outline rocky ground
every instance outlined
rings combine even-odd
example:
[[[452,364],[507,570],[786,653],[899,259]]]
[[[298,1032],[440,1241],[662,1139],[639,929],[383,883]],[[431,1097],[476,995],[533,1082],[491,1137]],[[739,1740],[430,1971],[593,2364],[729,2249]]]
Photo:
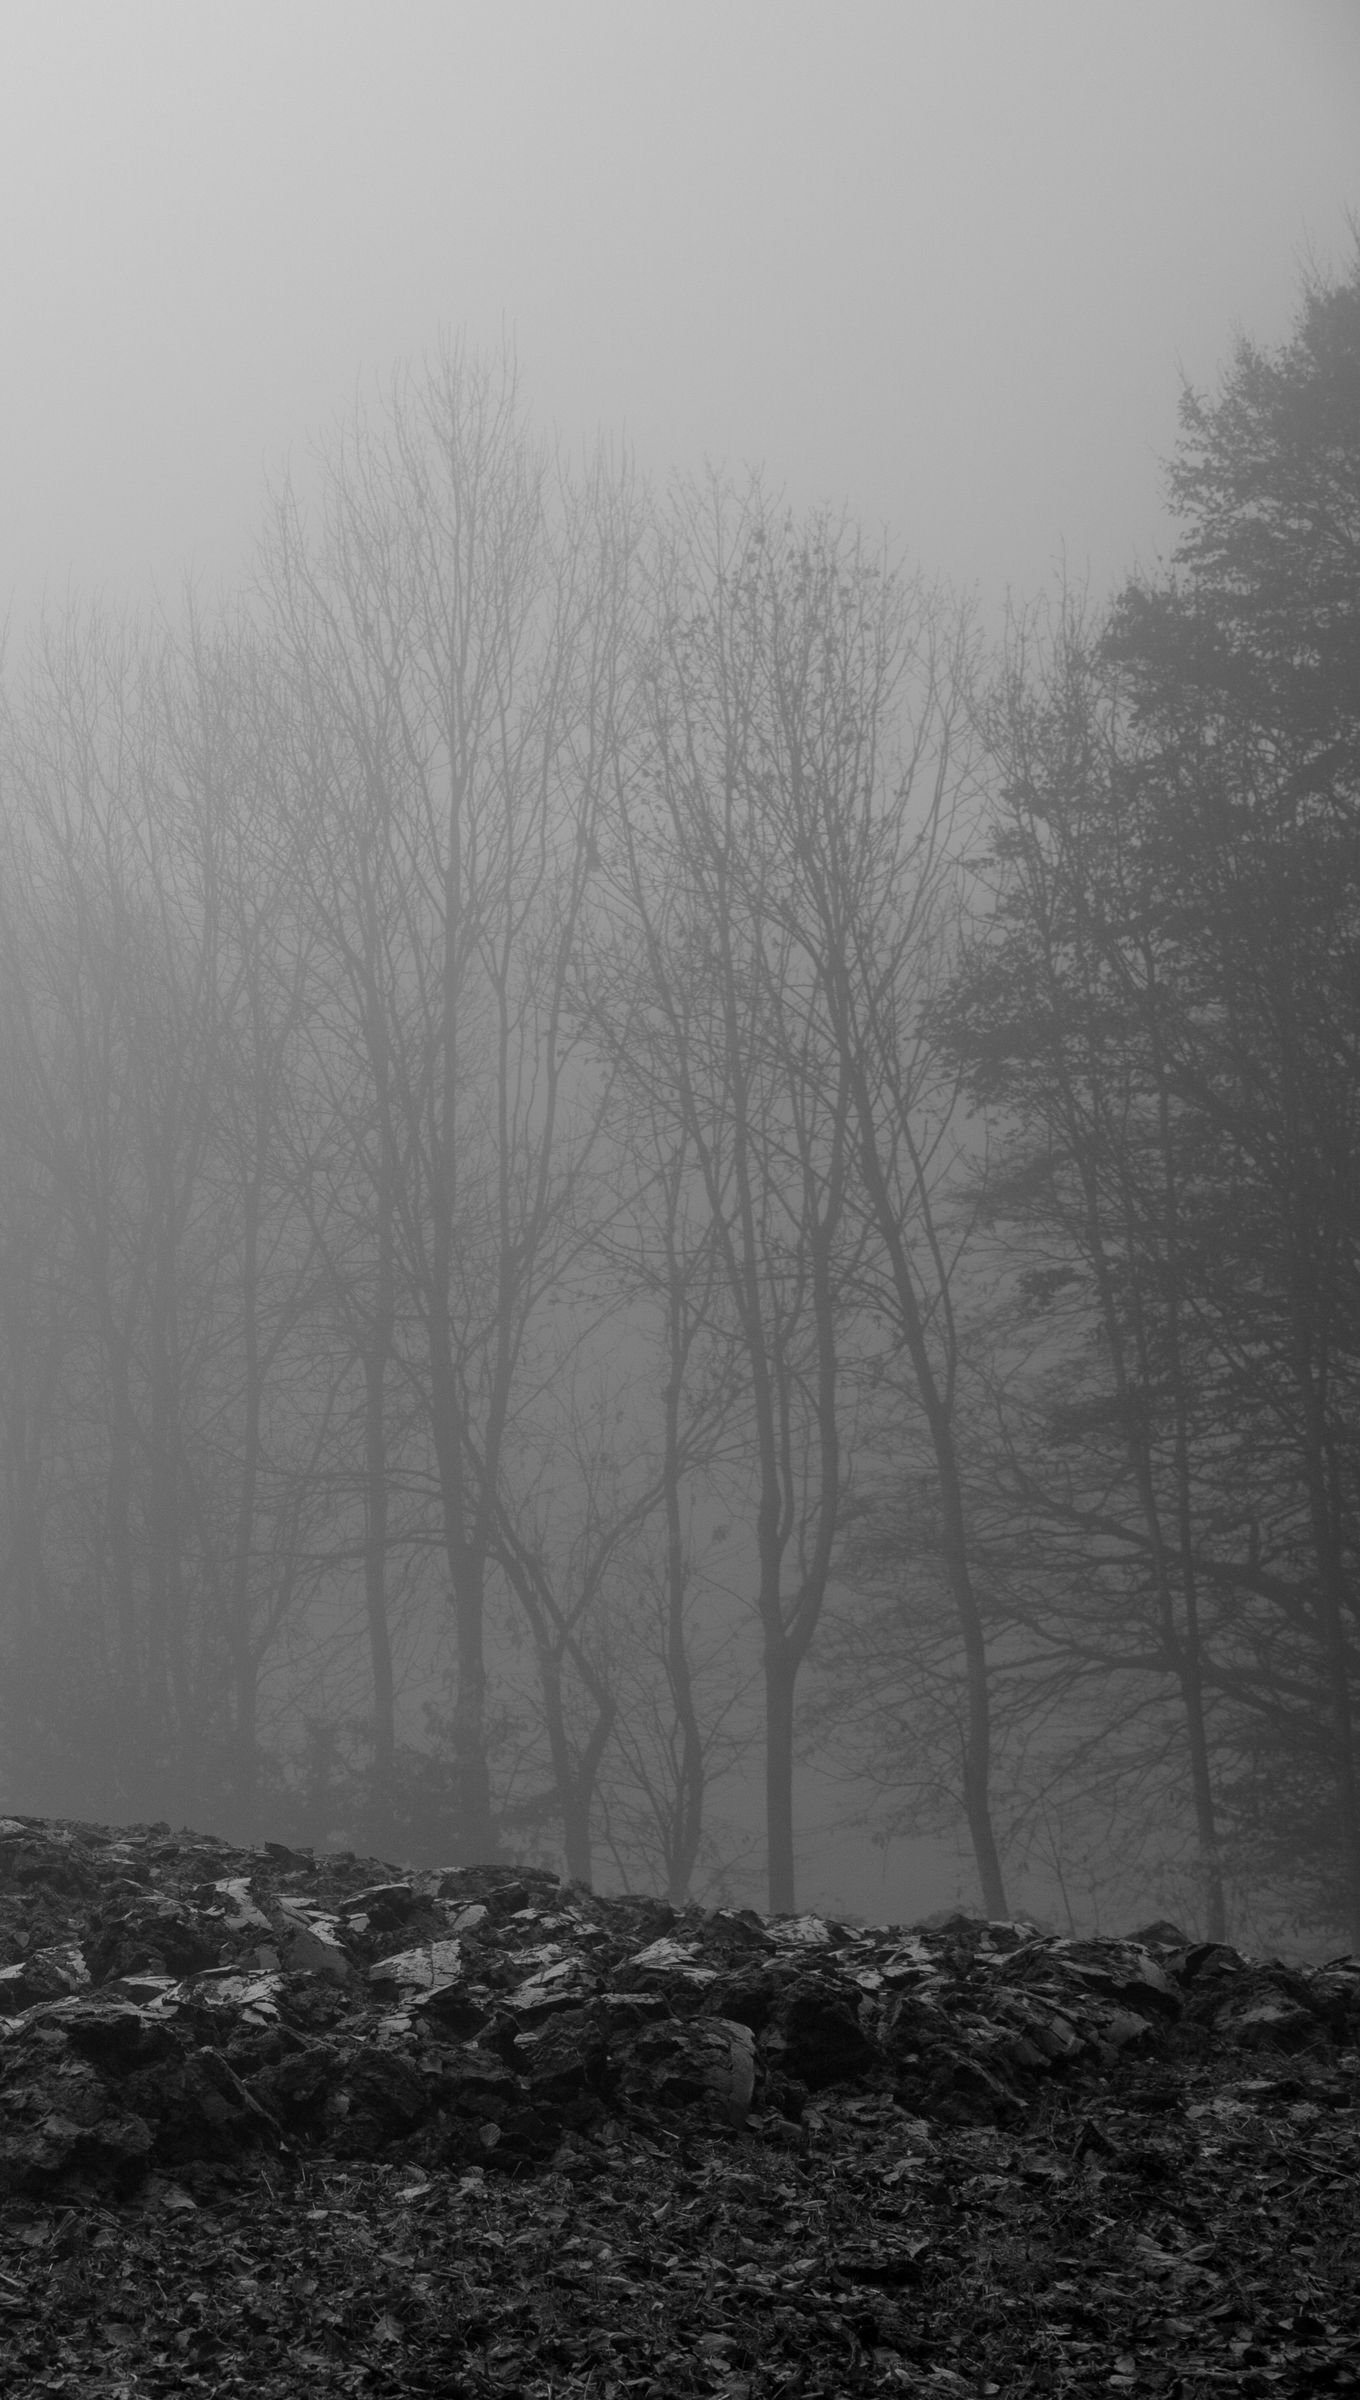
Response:
[[[350,1856],[246,1851],[190,1834],[0,1818],[0,2388],[9,2394],[467,2395],[677,2395],[1141,2393],[1175,2395],[1360,2392],[1360,1960],[1296,1970],[1151,1926],[1129,1940],[1068,1941],[1010,1923],[861,1928],[596,1895],[511,1866],[411,1872]]]

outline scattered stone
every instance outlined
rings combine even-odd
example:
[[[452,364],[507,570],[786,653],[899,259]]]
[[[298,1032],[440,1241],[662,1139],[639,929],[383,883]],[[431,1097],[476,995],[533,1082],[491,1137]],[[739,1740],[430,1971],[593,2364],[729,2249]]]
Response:
[[[1011,2127],[1050,2077],[1140,2073],[1155,2104],[1155,2075],[1209,2040],[1257,2062],[1248,2092],[1272,2090],[1262,2058],[1349,2057],[1360,2037],[1360,1961],[1346,1957],[1309,1972],[1194,1942],[1163,1920],[1124,1940],[1078,1941],[952,1913],[934,1925],[852,1928],[813,1914],[765,1921],[752,1910],[681,1908],[634,1894],[607,1900],[533,1870],[496,1866],[405,1874],[382,1861],[265,1848],[257,1853],[163,1827],[123,1829],[0,1818],[0,2192],[58,2192],[72,2176],[124,2190],[151,2176],[154,2190],[258,2152],[288,2167],[321,2157],[524,2170],[608,2137],[620,2122],[670,2124],[683,2113],[728,2128],[812,2119],[825,2100],[884,2112],[899,2127]]]

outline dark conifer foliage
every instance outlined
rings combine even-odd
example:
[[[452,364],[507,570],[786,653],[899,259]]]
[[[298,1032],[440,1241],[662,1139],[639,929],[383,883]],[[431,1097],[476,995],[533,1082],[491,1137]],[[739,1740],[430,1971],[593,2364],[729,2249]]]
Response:
[[[1129,585],[1104,625],[1066,614],[1051,632],[1019,638],[986,720],[1001,787],[992,814],[993,910],[953,991],[948,1022],[975,1089],[1006,1125],[991,1201],[1029,1253],[1015,1286],[1036,1307],[1036,1244],[1054,1247],[1045,1321],[1062,1362],[1019,1478],[1036,1521],[1086,1557],[1067,1630],[1127,1688],[1148,1672],[1171,1713],[1209,1920],[1222,1926],[1228,1885],[1275,1880],[1296,1910],[1360,1937],[1360,1847],[1354,1718],[1360,1346],[1360,272],[1346,285],[1307,290],[1294,340],[1276,356],[1242,342],[1216,399],[1186,395],[1172,487],[1185,529],[1167,578]]]

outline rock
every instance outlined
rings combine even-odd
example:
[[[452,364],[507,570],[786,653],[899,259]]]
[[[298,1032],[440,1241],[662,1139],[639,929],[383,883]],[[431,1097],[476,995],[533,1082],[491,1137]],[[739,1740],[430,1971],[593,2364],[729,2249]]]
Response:
[[[536,1972],[506,1995],[506,2004],[528,2022],[534,2022],[556,2009],[571,2007],[595,1988],[587,1963],[578,1957],[564,1956],[555,1949],[551,1952],[528,1953],[536,1958]]]
[[[91,1980],[99,1985],[112,1978],[148,1972],[179,1977],[218,1964],[222,1946],[222,1921],[219,1911],[207,1915],[173,1900],[139,1893],[130,1907],[117,1913],[102,1911],[86,1948]],[[257,1916],[257,1921],[268,1931],[267,1921]]]
[[[568,2123],[575,2129],[599,2112],[598,2107],[582,2110],[580,2102],[598,2099],[604,2088],[608,2064],[608,2043],[606,2023],[601,2009],[578,2008],[559,2010],[537,2028],[518,2034],[515,2044],[515,2063],[526,2077],[533,2100],[566,2109]]]
[[[0,2015],[16,2014],[41,2002],[74,1992],[90,1983],[90,1970],[81,1949],[73,1943],[35,1952],[14,1964],[0,1969]]]
[[[279,2047],[277,2053],[251,2062],[252,2071],[242,2079],[273,2120],[286,2130],[305,2138],[306,2130],[332,2089],[336,2088],[341,2070],[340,2053],[333,2044],[305,2041],[291,2037],[298,2047]],[[240,2072],[246,2061],[234,2060]]]
[[[1171,1921],[1166,1919],[1157,1919],[1144,1926],[1134,1930],[1129,1938],[1145,1947],[1184,1949],[1190,1946],[1189,1937]]]
[[[742,2124],[750,2107],[755,2081],[755,2043],[750,2028],[727,2019],[700,2017],[681,2023],[645,2028],[625,2043],[620,2061],[619,2087],[624,2097],[637,2104],[668,2110],[699,2108],[718,2114],[730,2125]]]
[[[1215,2017],[1215,2032],[1245,2048],[1296,2051],[1317,2042],[1322,2032],[1317,2013],[1280,1995],[1265,1995],[1246,2005],[1229,2005]]]
[[[697,1986],[713,1983],[717,1970],[700,1962],[698,1941],[683,1942],[664,1936],[634,1954],[626,1963],[640,1976],[658,1975],[669,1981],[676,1979]]]
[[[803,1948],[819,1948],[831,1946],[834,1937],[826,1921],[814,1914],[794,1917],[783,1916],[771,1918],[769,1925],[769,1935],[777,1942]]]
[[[673,2122],[688,2111],[736,2130],[757,2106],[796,2119],[815,2095],[949,2125],[1004,2126],[1050,2081],[1200,2055],[1208,2042],[1246,2052],[1344,2050],[1360,2037],[1360,1961],[1345,1958],[1308,1973],[1184,1939],[1162,1920],[1126,1941],[1079,1941],[954,1913],[936,1926],[850,1928],[816,1915],[765,1921],[750,1910],[683,1908],[632,1894],[611,1900],[507,1864],[405,1874],[382,1861],[232,1846],[163,1827],[108,1829],[0,1818],[0,2189],[53,2190],[74,2176],[123,2188],[144,2174],[188,2173],[253,2152],[457,2162],[525,2171],[578,2138],[607,2136],[609,2115]]]
[[[409,2003],[412,2019],[427,2026],[436,2036],[453,2039],[466,2039],[482,2031],[490,2021],[491,2012],[488,1997],[477,1998],[459,1982],[433,1984],[428,1991],[419,1994]]]
[[[857,1997],[808,1977],[782,1995],[772,2015],[763,2046],[771,2064],[815,2093],[835,2085],[853,2083],[871,2074],[882,2065],[882,2051],[860,2021]]]
[[[312,1975],[339,1986],[344,1986],[350,1981],[354,1970],[342,1944],[329,1929],[319,1924],[296,1929],[287,1939],[282,1954],[283,1967],[292,1973]]]
[[[203,1896],[205,1907],[236,1934],[258,1930],[267,1934],[273,1931],[272,1920],[254,1903],[247,1878],[239,1877],[224,1879],[207,1887]]]
[[[458,1940],[450,1939],[426,1944],[417,1949],[400,1952],[380,1960],[369,1969],[369,1981],[375,1988],[388,1986],[411,1995],[457,1984],[463,1980],[463,1956]]]
[[[149,2160],[154,2138],[146,2120],[127,2107],[94,2065],[71,2052],[63,2043],[45,2046],[39,2041],[19,2043],[16,2054],[7,2060],[0,2120],[0,2190],[37,2194],[71,2171],[116,2182],[120,2187],[139,2179]]]

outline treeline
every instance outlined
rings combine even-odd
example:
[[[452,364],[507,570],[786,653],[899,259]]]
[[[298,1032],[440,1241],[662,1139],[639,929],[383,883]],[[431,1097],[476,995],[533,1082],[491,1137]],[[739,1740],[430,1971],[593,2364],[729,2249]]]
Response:
[[[274,495],[251,588],[231,607],[155,625],[73,608],[11,660],[0,730],[0,1743],[9,1805],[469,1859],[526,1847],[677,1896],[723,1877],[720,1784],[753,1742],[763,1760],[769,1905],[795,1906],[797,1746],[810,1736],[879,1793],[881,1826],[966,1828],[984,1906],[1001,1914],[1041,1882],[1085,1922],[1117,1893],[1237,1932],[1268,1918],[1360,1940],[1360,1806],[1356,1791],[1356,1087],[1360,754],[1360,279],[1307,289],[1294,340],[1276,356],[1242,344],[1215,401],[1187,400],[1173,487],[1185,528],[1173,571],[1090,621],[1068,604],[1017,625],[1001,661],[982,660],[967,611],[834,520],[711,477],[658,500],[608,454],[570,471],[532,435],[510,364],[448,349],[338,436],[306,491]]]

